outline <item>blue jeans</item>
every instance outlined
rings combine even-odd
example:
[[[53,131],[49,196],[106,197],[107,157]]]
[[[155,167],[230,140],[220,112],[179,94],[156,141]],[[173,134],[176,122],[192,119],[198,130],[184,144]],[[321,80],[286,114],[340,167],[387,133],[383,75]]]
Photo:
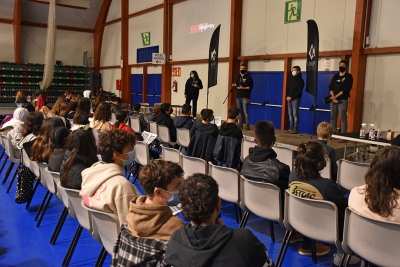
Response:
[[[246,121],[246,125],[249,126],[249,118],[247,106],[245,98],[237,98],[237,105],[240,110],[239,117],[239,125],[242,125],[242,111],[244,112]]]
[[[288,112],[289,116],[290,130],[298,130],[299,116],[299,110],[300,102],[300,98],[295,99],[290,101],[286,101],[288,102]]]

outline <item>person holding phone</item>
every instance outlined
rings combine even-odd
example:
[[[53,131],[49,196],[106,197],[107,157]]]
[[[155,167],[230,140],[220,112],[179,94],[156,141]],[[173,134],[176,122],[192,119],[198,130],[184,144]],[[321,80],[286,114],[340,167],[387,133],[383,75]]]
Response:
[[[193,109],[192,114],[195,119],[196,119],[197,111],[197,101],[199,96],[199,92],[203,87],[202,81],[201,80],[198,75],[197,71],[193,70],[190,73],[190,77],[187,81],[185,86],[185,90],[184,94],[186,99],[185,104],[190,104],[191,101],[193,101],[192,106]]]

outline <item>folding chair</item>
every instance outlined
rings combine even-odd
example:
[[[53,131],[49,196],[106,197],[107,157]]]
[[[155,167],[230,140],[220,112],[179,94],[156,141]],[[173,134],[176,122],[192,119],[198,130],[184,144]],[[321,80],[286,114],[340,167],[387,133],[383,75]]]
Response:
[[[189,130],[185,128],[178,128],[176,129],[177,133],[177,142],[180,147],[180,152],[184,148],[188,149],[186,148],[189,146],[190,140],[190,130]]]
[[[9,166],[7,170],[4,178],[2,182],[2,184],[5,184],[15,164],[19,165],[20,163],[20,159],[19,157],[15,157],[14,152],[14,150],[12,146],[11,140],[4,136],[1,136],[2,141],[2,145],[4,146],[6,153],[11,161]],[[13,177],[8,187],[6,192],[8,193],[9,192],[14,181],[16,177],[17,173],[17,168],[14,173]]]
[[[277,159],[283,163],[287,164],[289,166],[290,170],[292,170],[293,164],[294,155],[294,151],[286,147],[274,146],[273,149],[276,153],[277,155]]]
[[[208,168],[207,163],[205,160],[198,158],[187,156],[186,156],[181,153],[181,166],[184,172],[184,175],[185,179],[195,173],[199,173],[208,174]]]
[[[173,147],[175,146],[176,142],[172,142],[170,138],[170,133],[168,127],[162,125],[158,125],[158,131],[161,142],[165,144],[171,145]]]
[[[343,188],[349,191],[355,187],[360,186],[365,184],[365,180],[364,178],[367,171],[369,167],[369,164],[355,162],[349,161],[342,159],[340,159],[339,162],[337,183]]]
[[[244,138],[242,139],[241,148],[241,157],[240,157],[242,162],[249,154],[249,149],[256,146],[256,145],[257,144],[252,141],[247,140]]]
[[[173,148],[162,146],[162,159],[165,160],[174,162],[178,164],[180,164],[180,154],[179,150]]]

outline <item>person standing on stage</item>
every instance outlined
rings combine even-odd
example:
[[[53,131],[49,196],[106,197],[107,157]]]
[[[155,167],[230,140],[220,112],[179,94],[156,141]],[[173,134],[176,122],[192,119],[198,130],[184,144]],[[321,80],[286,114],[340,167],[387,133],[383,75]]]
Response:
[[[338,114],[340,114],[341,124],[341,132],[346,134],[347,130],[347,118],[348,100],[350,96],[350,91],[352,87],[353,81],[353,77],[348,71],[348,61],[342,59],[339,64],[339,70],[340,72],[334,75],[329,85],[329,89],[331,97],[330,98],[332,101],[330,106],[331,112],[331,121],[330,121],[335,129],[337,125],[337,120]]]
[[[294,66],[292,69],[292,76],[288,84],[286,92],[287,98],[286,96],[288,106],[289,120],[290,124],[290,128],[287,132],[291,134],[298,134],[299,113],[299,109],[304,83],[301,72],[301,68],[298,66]]]
[[[241,64],[240,69],[240,75],[237,76],[235,83],[231,85],[237,89],[237,105],[241,111],[239,115],[239,126],[242,130],[243,129],[242,118],[242,111],[244,112],[246,121],[246,125],[245,130],[250,130],[249,118],[247,106],[250,102],[250,96],[251,90],[253,87],[253,81],[251,77],[247,74],[247,68],[245,64]]]
[[[202,82],[199,78],[198,73],[194,70],[190,72],[190,77],[187,81],[185,86],[185,90],[184,94],[186,99],[185,104],[190,104],[191,101],[193,101],[192,105],[193,109],[192,115],[196,120],[197,112],[197,102],[199,95],[199,90],[203,88],[203,86]]]

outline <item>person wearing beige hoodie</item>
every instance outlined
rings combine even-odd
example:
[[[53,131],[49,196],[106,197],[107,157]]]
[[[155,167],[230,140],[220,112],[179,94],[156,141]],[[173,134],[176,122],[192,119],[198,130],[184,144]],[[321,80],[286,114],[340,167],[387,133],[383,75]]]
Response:
[[[124,176],[124,165],[128,165],[134,161],[135,155],[134,149],[135,141],[135,135],[121,130],[116,129],[99,136],[98,148],[102,161],[96,163],[82,172],[82,182],[80,194],[84,202],[88,207],[102,211],[117,214],[120,224],[124,223],[129,210],[129,202],[138,195],[137,190]]]
[[[183,226],[183,222],[177,217],[173,215],[169,206],[176,206],[179,202],[178,192],[183,179],[183,170],[178,164],[168,161],[158,160],[154,160],[142,167],[139,174],[139,181],[147,196],[136,197],[131,200],[129,212],[126,219],[127,223],[127,228],[131,234],[135,237],[164,240],[169,241],[171,235]]]

